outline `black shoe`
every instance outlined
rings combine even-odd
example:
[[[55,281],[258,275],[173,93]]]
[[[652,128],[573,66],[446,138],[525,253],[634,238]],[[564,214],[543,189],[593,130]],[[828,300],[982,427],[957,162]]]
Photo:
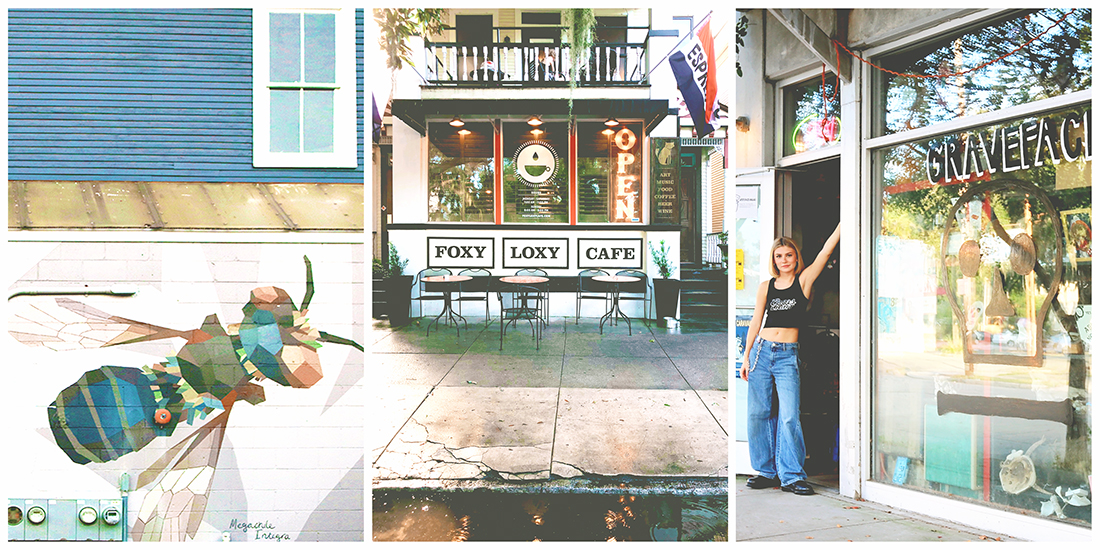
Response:
[[[815,492],[809,484],[804,480],[799,480],[786,485],[781,486],[782,491],[791,492],[797,495],[807,496],[815,494]]]
[[[780,485],[778,478],[772,478],[761,475],[750,477],[746,482],[746,486],[751,489],[761,489],[779,487]]]

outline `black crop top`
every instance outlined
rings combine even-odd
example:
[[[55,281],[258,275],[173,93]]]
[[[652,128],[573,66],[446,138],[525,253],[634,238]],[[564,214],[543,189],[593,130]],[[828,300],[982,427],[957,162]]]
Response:
[[[787,328],[799,328],[803,323],[809,301],[803,294],[797,274],[793,283],[789,288],[780,290],[775,287],[776,278],[771,279],[768,288],[765,307],[767,315],[764,327]]]

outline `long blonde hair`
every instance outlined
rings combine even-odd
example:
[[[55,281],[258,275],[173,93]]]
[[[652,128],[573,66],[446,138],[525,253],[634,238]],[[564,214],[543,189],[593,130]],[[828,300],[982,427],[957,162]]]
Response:
[[[773,243],[769,252],[770,262],[769,270],[773,278],[778,278],[780,274],[774,260],[774,255],[776,250],[781,247],[787,247],[792,248],[795,252],[797,261],[796,266],[795,275],[799,274],[804,268],[804,264],[801,251],[799,247],[793,240],[788,237],[779,237]]]

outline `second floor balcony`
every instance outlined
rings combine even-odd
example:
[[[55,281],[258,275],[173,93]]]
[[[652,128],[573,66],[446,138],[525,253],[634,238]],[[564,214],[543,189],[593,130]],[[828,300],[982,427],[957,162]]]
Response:
[[[532,33],[532,27],[494,27],[491,41],[425,41],[424,51],[426,72],[424,76],[428,86],[482,87],[567,87],[573,59],[578,53],[556,39],[539,42],[523,41],[523,33]],[[618,27],[607,30],[618,30],[622,41],[597,40],[591,48],[578,54],[582,57],[577,73],[577,86],[600,87],[648,86],[648,27]],[[536,27],[543,35],[561,27]],[[640,37],[634,42],[626,41],[631,35]],[[454,29],[448,28],[443,31],[445,37]],[[520,36],[518,41],[512,41],[512,35]]]

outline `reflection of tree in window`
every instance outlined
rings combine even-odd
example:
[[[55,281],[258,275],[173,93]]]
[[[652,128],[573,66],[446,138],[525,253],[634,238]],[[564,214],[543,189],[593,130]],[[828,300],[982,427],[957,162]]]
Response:
[[[962,75],[943,78],[920,78],[882,73],[885,98],[885,133],[894,133],[931,124],[1091,88],[1091,9],[1078,9],[1051,29],[1053,24],[1067,14],[1068,10],[1049,8],[1015,16],[997,24],[963,34],[955,39],[922,46],[881,60],[880,66],[904,74],[926,75],[953,74],[979,67],[1009,53],[1046,30],[1050,30],[1017,52],[987,66]]]
[[[489,123],[467,122],[462,128],[456,128],[443,123],[429,124],[429,221],[441,221],[493,222],[494,159],[493,152],[493,126]]]

